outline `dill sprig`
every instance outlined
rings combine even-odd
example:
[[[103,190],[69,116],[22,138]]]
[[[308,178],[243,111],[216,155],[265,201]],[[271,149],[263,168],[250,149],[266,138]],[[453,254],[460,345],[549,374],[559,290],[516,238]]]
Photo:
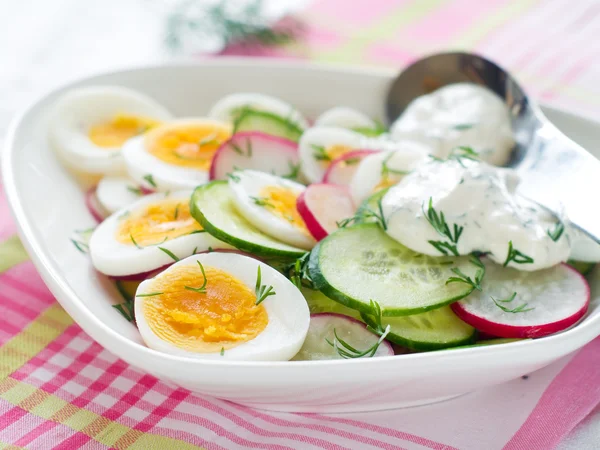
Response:
[[[240,182],[241,178],[237,175],[233,173],[227,173],[227,177],[232,181],[238,183],[236,182]]]
[[[370,219],[374,219],[384,230],[387,230],[387,222],[384,215],[382,205],[382,198],[380,198],[377,203],[377,211],[374,211],[370,208],[362,208],[353,216],[340,221],[336,221],[336,225],[340,228],[345,228],[351,225],[365,221]]]
[[[140,196],[143,194],[141,188],[128,185],[127,188],[127,190],[135,195]]]
[[[266,207],[275,208],[275,204],[271,203],[269,199],[264,197],[260,197],[250,196],[250,197],[255,204],[259,206]]]
[[[314,150],[313,154],[313,158],[318,161],[326,161],[328,162],[332,160],[330,156],[328,155],[325,147],[314,144],[311,144],[311,148]]]
[[[456,130],[461,131],[467,130],[472,128],[477,124],[473,123],[465,123],[461,124],[458,124],[453,126],[452,128]]]
[[[365,357],[373,357],[381,344],[390,332],[390,324],[383,328],[382,321],[382,314],[380,306],[377,302],[370,300],[370,314],[367,316],[372,316],[374,320],[374,326],[368,325],[367,328],[380,336],[377,342],[365,350],[358,350],[342,339],[338,335],[336,329],[333,330],[334,334],[334,338],[333,342],[326,338],[327,343],[332,346],[338,355],[345,359],[351,359]],[[361,312],[361,316],[365,316],[367,315]]]
[[[253,149],[252,144],[250,139],[246,139],[246,149],[245,151],[238,145],[231,141],[231,145],[234,151],[239,154],[243,156],[245,156],[249,158],[252,157],[253,151]]]
[[[221,347],[220,354],[220,356],[224,356],[225,352],[225,351],[224,347]]]
[[[264,301],[268,297],[276,294],[272,285],[267,286],[262,284],[261,275],[261,268],[262,267],[258,266],[257,271],[257,276],[255,288],[255,294],[257,299],[255,303],[257,306]]]
[[[135,239],[134,238],[132,234],[130,232],[130,239],[134,245],[137,249],[142,249],[143,247],[139,245]]]
[[[293,163],[292,161],[288,161],[289,173],[282,175],[282,178],[284,178],[292,180],[297,180],[299,176],[300,172],[300,163]]]
[[[249,47],[266,47],[286,44],[294,41],[301,30],[297,22],[293,22],[273,28],[269,25],[267,17],[263,10],[263,2],[259,0],[249,2],[242,7],[223,0],[215,4],[185,0],[181,0],[168,18],[165,41],[168,47],[174,51],[180,50],[190,43],[196,42],[200,44],[209,45],[216,50],[220,50],[234,43],[239,43]]]
[[[166,254],[176,262],[180,261],[180,258],[176,256],[173,252],[168,249],[161,247],[159,247],[157,248]]]
[[[496,299],[490,296],[495,305],[503,311],[509,313],[521,313],[533,310],[536,308],[534,307],[528,308],[528,303],[524,303],[512,309],[511,309],[501,304],[504,303],[510,303],[517,297],[517,292],[514,291],[512,295],[505,299]]]
[[[89,246],[88,244],[84,242],[78,241],[72,238],[70,238],[70,240],[76,248],[79,251],[84,254],[88,253],[89,251]]]
[[[506,259],[502,266],[506,267],[511,261],[517,264],[529,264],[534,262],[534,259],[527,255],[514,248],[512,241],[509,241],[508,251]]]
[[[128,321],[131,322],[135,321],[134,306],[133,302],[127,302],[126,300],[126,302],[110,305],[114,308]]]
[[[148,174],[143,177],[143,178],[146,182],[154,188],[158,187],[157,186],[156,182],[155,182],[152,174]]]
[[[179,212],[180,204],[177,204],[174,211],[174,220],[177,220],[179,215]]]
[[[450,240],[450,243],[443,241],[436,241],[430,240],[428,242],[444,255],[448,255],[450,251],[455,256],[459,256],[456,245],[465,227],[453,223],[452,232],[447,222],[443,212],[437,212],[433,206],[433,202],[432,197],[430,197],[427,210],[426,212],[423,205],[422,208],[423,213],[426,219],[439,235],[446,237]]]
[[[314,286],[308,270],[308,264],[310,256],[310,252],[306,252],[305,254],[297,259],[293,263],[286,267],[285,267],[283,271],[293,284],[299,289],[304,286],[309,288],[314,289]]]
[[[164,292],[151,292],[153,293],[141,294],[136,294],[136,297],[151,297],[164,294]]]
[[[451,270],[456,276],[451,277],[446,281],[446,285],[451,283],[458,282],[465,283],[480,291],[482,291],[481,283],[485,274],[485,266],[478,257],[472,256],[469,261],[478,268],[474,276],[474,279],[467,275],[458,268],[452,268]]]
[[[206,276],[204,268],[200,261],[196,260],[198,261],[196,261],[200,269],[203,276],[203,283],[201,287],[197,288],[188,286],[184,286],[185,289],[199,293],[206,294],[207,277]]]
[[[217,133],[213,133],[204,137],[198,141],[198,146],[201,147],[206,145],[213,144],[219,145],[220,143],[217,139]]]
[[[547,232],[548,236],[555,242],[557,242],[565,231],[565,227],[563,223],[560,221],[558,221],[552,230],[548,229]]]
[[[464,168],[464,159],[475,161],[479,161],[479,153],[470,147],[464,146],[459,146],[452,149],[448,156],[445,160],[434,155],[428,155],[433,161],[441,162],[453,160],[459,163]]]

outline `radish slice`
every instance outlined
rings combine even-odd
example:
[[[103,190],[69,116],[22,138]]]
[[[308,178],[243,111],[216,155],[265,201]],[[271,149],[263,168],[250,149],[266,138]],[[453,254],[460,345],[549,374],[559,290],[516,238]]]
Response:
[[[322,182],[327,183],[347,186],[349,185],[361,161],[367,156],[379,152],[375,150],[356,150],[344,154],[334,160],[326,171]]]
[[[227,174],[231,173],[236,170],[253,169],[296,180],[299,176],[298,146],[296,142],[283,138],[266,134],[261,132],[241,132],[235,134],[231,139],[222,144],[213,157],[209,174],[210,180],[227,179]]]
[[[328,341],[335,344],[336,336],[341,340],[337,342],[340,351],[344,351],[343,341],[361,353],[376,346],[381,337],[368,330],[363,323],[355,319],[339,314],[331,313],[311,314],[309,329],[304,344],[292,361],[344,359]],[[394,356],[394,350],[389,342],[382,340],[372,356]],[[366,355],[362,358],[370,357]]]
[[[85,195],[85,203],[88,210],[95,220],[99,223],[103,222],[105,218],[109,216],[109,212],[104,209],[98,200],[96,193],[96,187],[93,187],[87,191]]]
[[[296,206],[310,233],[317,240],[321,240],[338,228],[337,222],[354,215],[355,209],[347,188],[329,184],[311,184],[306,189],[298,198]]]
[[[474,291],[467,297],[451,305],[454,312],[464,321],[482,332],[501,338],[532,338],[545,336],[563,330],[576,323],[587,311],[590,300],[590,292],[588,284],[584,277],[571,267],[564,263],[550,268],[532,272],[521,271],[511,268],[505,268],[492,262],[486,258],[482,258],[486,271],[482,285],[482,291]]]

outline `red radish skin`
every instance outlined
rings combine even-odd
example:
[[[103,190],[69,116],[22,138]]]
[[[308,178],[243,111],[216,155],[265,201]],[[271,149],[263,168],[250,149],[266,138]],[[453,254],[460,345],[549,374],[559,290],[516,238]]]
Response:
[[[253,131],[237,133],[219,147],[212,158],[209,174],[209,180],[226,179],[227,174],[237,169],[247,169],[260,170],[282,176],[292,172],[290,166],[299,164],[298,151],[298,144],[294,141],[260,132]],[[252,143],[252,157],[241,155],[234,150],[233,143],[245,151],[248,140]]]
[[[581,278],[585,285],[586,289],[586,300],[582,308],[570,316],[554,322],[533,326],[514,326],[490,321],[482,317],[469,312],[458,302],[452,304],[451,309],[459,318],[479,331],[496,337],[505,338],[537,338],[553,334],[563,330],[575,324],[584,316],[588,309],[591,295],[589,285],[583,276],[577,271],[566,264],[561,264],[576,275]]]
[[[317,240],[321,240],[337,229],[337,222],[352,216],[356,212],[347,187],[328,184],[312,184],[298,197],[296,205],[298,211],[312,236]]]
[[[97,199],[96,194],[96,187],[92,187],[86,192],[85,197],[85,203],[88,210],[95,220],[99,223],[103,222],[108,215],[103,210]]]
[[[323,179],[323,183],[342,185],[349,185],[353,176],[356,171],[361,160],[373,153],[377,153],[377,150],[354,150],[340,156],[332,161],[325,173]],[[356,163],[349,165],[346,164],[348,160],[352,160],[357,159]]]

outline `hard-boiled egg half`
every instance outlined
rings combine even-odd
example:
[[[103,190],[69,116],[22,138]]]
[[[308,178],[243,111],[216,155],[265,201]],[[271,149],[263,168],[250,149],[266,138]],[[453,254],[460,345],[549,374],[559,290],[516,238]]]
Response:
[[[204,359],[282,361],[290,360],[301,348],[307,333],[310,319],[308,306],[299,290],[281,274],[269,266],[252,258],[238,254],[213,252],[189,257],[176,263],[155,277],[141,283],[136,293],[135,306],[136,322],[142,337],[148,347],[173,355]]]
[[[296,207],[297,199],[306,188],[302,185],[284,178],[262,172],[250,170],[235,171],[229,179],[229,185],[232,191],[232,199],[237,210],[243,217],[262,232],[285,243],[306,249],[311,249],[316,243],[306,226]]]
[[[420,143],[405,140],[397,143],[396,151],[385,151],[371,154],[364,158],[359,164],[350,184],[350,193],[354,203],[358,205],[370,196],[376,192],[394,185],[398,182],[415,167],[423,161],[427,159],[431,151],[429,147]]]
[[[301,137],[299,143],[299,156],[301,164],[301,169],[307,179],[312,183],[321,182],[326,171],[333,160],[351,151],[365,148],[365,137],[359,133],[345,128],[318,126],[308,129]]]
[[[264,94],[256,93],[236,93],[224,97],[215,104],[210,110],[208,116],[215,119],[232,123],[244,108],[249,108],[260,111],[271,113],[286,119],[295,124],[302,129],[306,129],[309,125],[308,122],[301,112],[288,103],[275,97]]]
[[[145,196],[130,206],[112,215],[101,223],[94,232],[89,243],[90,254],[94,267],[99,271],[110,276],[124,276],[148,272],[172,263],[195,253],[221,248],[231,248],[230,246],[214,238],[203,230],[200,224],[190,215],[189,206],[191,191],[181,191],[167,194],[158,193]]]
[[[138,183],[146,188],[162,191],[181,189],[190,189],[207,182],[209,178],[209,171],[213,155],[222,143],[226,141],[231,135],[231,125],[218,120],[203,118],[188,118],[171,121],[160,126],[143,136],[131,140],[123,147],[123,154],[129,175]]]
[[[96,187],[95,194],[97,200],[104,210],[110,215],[132,204],[138,200],[144,195],[152,192],[138,186],[135,182],[126,176],[114,175],[110,175],[102,178]]]
[[[121,154],[121,149],[124,143],[131,138],[143,134],[171,116],[170,112],[151,98],[141,93],[127,88],[115,86],[98,86],[71,90],[59,98],[51,114],[49,125],[49,136],[52,145],[65,163],[74,169],[89,173],[101,174],[120,173],[124,171],[124,163]]]
[[[319,115],[315,121],[315,126],[337,127],[355,130],[374,130],[378,128],[378,124],[371,118],[365,114],[355,109],[349,107],[337,106],[329,109]]]

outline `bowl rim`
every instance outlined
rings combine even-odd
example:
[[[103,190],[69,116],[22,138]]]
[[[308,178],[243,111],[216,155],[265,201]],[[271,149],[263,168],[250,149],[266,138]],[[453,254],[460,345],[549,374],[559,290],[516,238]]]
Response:
[[[532,350],[573,338],[579,341],[574,347],[578,349],[600,334],[600,314],[592,318],[586,316],[569,329],[543,338],[517,341],[500,345],[486,346],[459,347],[429,352],[424,352],[369,358],[310,361],[226,361],[203,359],[172,355],[154,350],[127,338],[98,319],[82,303],[77,295],[62,276],[62,272],[49,260],[26,217],[20,198],[13,169],[13,154],[16,150],[16,142],[24,123],[47,99],[70,87],[111,75],[160,70],[175,70],[183,68],[222,67],[250,67],[279,68],[291,70],[298,69],[329,72],[340,74],[352,73],[357,75],[376,76],[392,79],[397,73],[394,69],[329,63],[270,59],[266,58],[221,57],[203,59],[198,61],[143,65],[100,72],[68,81],[39,95],[16,114],[10,124],[2,147],[0,168],[8,203],[16,223],[19,236],[37,270],[59,303],[77,324],[108,350],[121,357],[124,352],[155,360],[200,367],[208,366],[228,368],[236,367],[253,368],[277,367],[282,368],[334,367],[356,365],[377,365],[403,362],[407,364],[418,361],[422,363],[445,359],[475,358],[484,353],[520,353],[520,349]],[[600,122],[560,108],[543,105],[544,110],[568,116],[579,122],[585,122],[592,126],[600,127]],[[124,351],[117,351],[101,342],[88,328],[102,333],[117,346],[123,346]]]

